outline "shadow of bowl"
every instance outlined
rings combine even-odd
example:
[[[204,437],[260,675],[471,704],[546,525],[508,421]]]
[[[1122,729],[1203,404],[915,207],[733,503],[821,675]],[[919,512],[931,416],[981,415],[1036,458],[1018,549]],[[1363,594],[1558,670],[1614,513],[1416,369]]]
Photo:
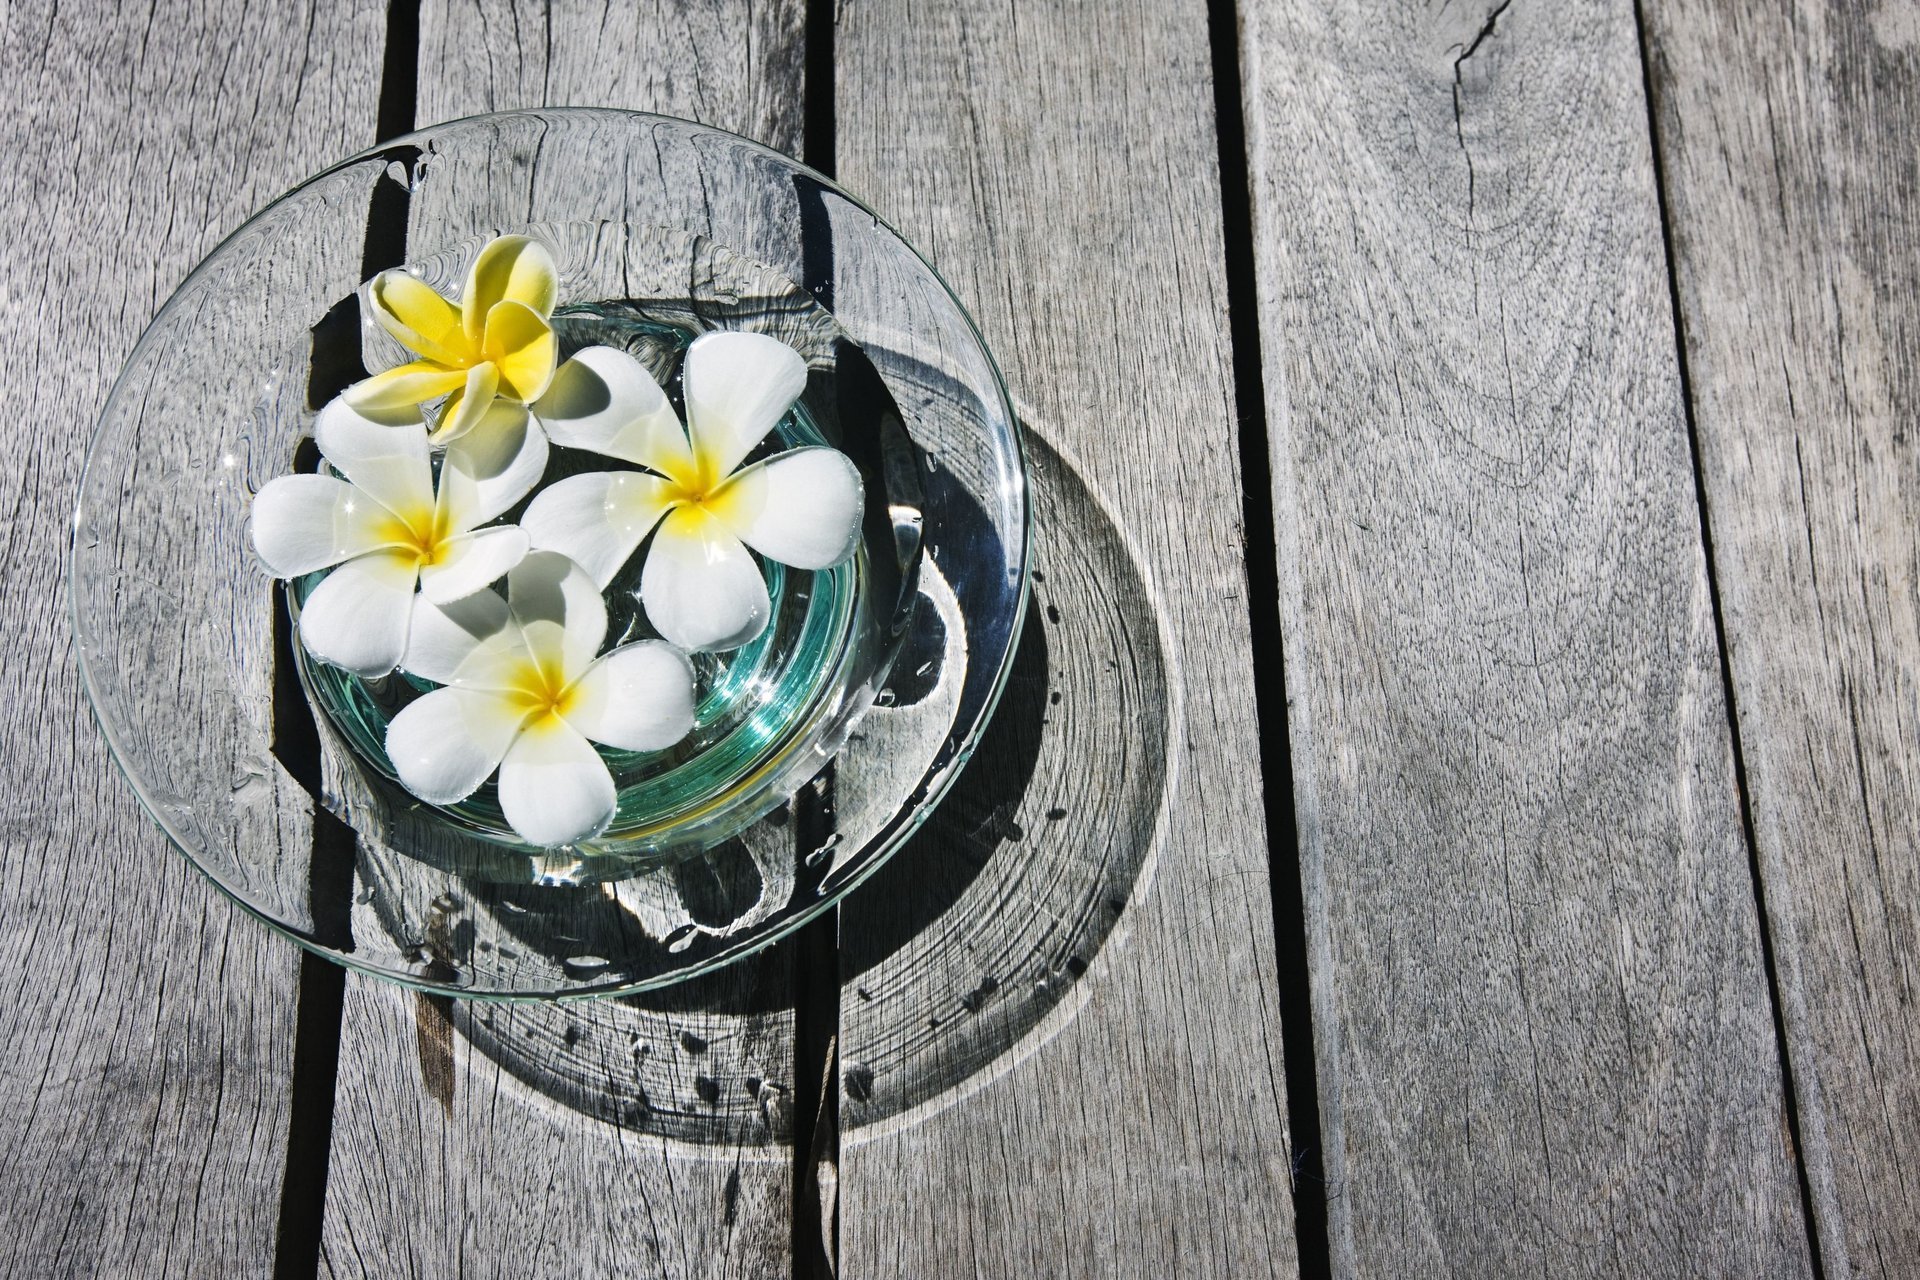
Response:
[[[1029,427],[1037,532],[1032,608],[1004,695],[966,770],[923,828],[840,907],[840,1039],[845,1140],[912,1122],[971,1095],[1045,1043],[1084,1003],[1129,907],[1148,884],[1180,732],[1154,598],[1124,535],[1074,468]],[[422,996],[428,1008],[537,1093],[569,1109],[691,1144],[781,1144],[791,1133],[793,1050],[792,950],[783,943],[708,975],[663,990],[566,1004],[484,1004]],[[697,919],[704,895],[725,894],[726,868],[694,861],[671,881],[681,912]],[[914,666],[902,661],[889,705],[876,705],[858,732],[883,737],[892,718],[915,715]]]

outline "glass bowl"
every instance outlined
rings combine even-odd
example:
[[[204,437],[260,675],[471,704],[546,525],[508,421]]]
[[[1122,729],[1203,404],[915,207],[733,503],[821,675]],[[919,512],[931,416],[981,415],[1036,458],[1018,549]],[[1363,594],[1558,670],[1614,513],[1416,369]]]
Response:
[[[602,110],[542,110],[477,117],[424,130],[356,156],[306,181],[249,221],[193,272],[144,334],[111,393],[88,458],[76,512],[70,586],[79,668],[114,757],[168,837],[229,896],[303,945],[367,972],[431,989],[498,998],[607,994],[666,985],[763,947],[838,900],[913,833],[965,763],[1009,671],[1026,597],[1031,515],[1019,428],[997,371],[970,320],[932,268],[870,210],[792,159],[731,134],[672,118]],[[807,358],[808,390],[777,432],[783,444],[830,442],[860,467],[867,495],[861,554],[837,570],[765,568],[777,615],[762,642],[699,662],[700,727],[670,758],[636,760],[602,752],[622,785],[620,813],[604,837],[556,851],[527,846],[502,825],[486,788],[459,806],[428,807],[397,786],[381,749],[383,721],[415,694],[399,675],[366,682],[310,659],[293,637],[307,582],[273,583],[248,546],[248,503],[269,478],[311,466],[314,412],[352,382],[401,358],[362,314],[360,287],[379,270],[402,265],[450,293],[485,240],[509,232],[541,239],[560,266],[560,356],[593,343],[625,347],[669,387],[689,339],[717,328],[771,333]],[[624,582],[614,582],[609,643],[645,632]]]

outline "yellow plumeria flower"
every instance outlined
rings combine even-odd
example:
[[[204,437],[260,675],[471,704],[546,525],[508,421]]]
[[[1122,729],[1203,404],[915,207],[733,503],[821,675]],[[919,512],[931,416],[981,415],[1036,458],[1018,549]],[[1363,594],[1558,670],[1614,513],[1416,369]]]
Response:
[[[638,464],[644,471],[594,472],[568,476],[538,493],[521,519],[534,547],[566,554],[604,590],[649,535],[654,536],[641,570],[640,597],[650,620],[663,637],[687,651],[725,651],[749,643],[767,627],[772,613],[769,591],[751,552],[794,568],[819,571],[847,561],[857,549],[865,495],[860,474],[850,459],[830,446],[799,447],[745,466],[745,460],[790,409],[807,385],[807,366],[797,351],[768,335],[732,331],[704,334],[690,345],[683,363],[684,427],[664,391],[632,356],[610,347],[586,348],[566,364],[539,408],[550,441]]]
[[[348,389],[345,396],[356,409],[374,413],[419,405],[445,397],[431,441],[440,446],[469,433],[498,399],[526,406],[540,397],[554,377],[558,346],[549,320],[557,298],[557,269],[547,249],[527,236],[509,235],[490,240],[475,260],[458,305],[403,269],[384,271],[368,286],[369,309],[378,325],[420,358],[374,375]]]

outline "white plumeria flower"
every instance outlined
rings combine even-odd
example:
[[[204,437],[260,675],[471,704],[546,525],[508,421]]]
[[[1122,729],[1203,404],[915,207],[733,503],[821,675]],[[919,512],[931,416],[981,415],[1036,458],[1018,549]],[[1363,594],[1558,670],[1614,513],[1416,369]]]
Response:
[[[595,658],[605,636],[608,616],[600,592],[579,568],[556,553],[534,552],[508,573],[507,599],[487,590],[445,607],[422,602],[402,666],[409,672],[445,685],[404,708],[387,727],[386,750],[404,786],[429,804],[452,804],[468,797],[499,769],[499,804],[510,826],[530,843],[551,848],[600,835],[614,815],[617,797],[611,774],[591,742],[631,751],[659,751],[682,739],[694,724],[694,674],[685,653],[659,640],[638,641]]]
[[[393,671],[406,650],[417,585],[425,599],[445,604],[477,592],[507,573],[530,550],[529,536],[517,526],[478,527],[518,503],[538,481],[546,465],[548,444],[521,406],[499,403],[488,410],[486,421],[447,450],[436,486],[424,422],[396,426],[366,418],[338,398],[321,411],[315,425],[315,442],[330,466],[346,478],[319,474],[276,477],[261,488],[252,503],[252,539],[259,556],[275,576],[288,579],[337,565],[304,601],[300,618],[300,639],[315,657],[367,678]]]
[[[858,470],[845,455],[830,447],[799,447],[740,470],[740,464],[791,407],[806,385],[806,364],[793,348],[765,335],[724,331],[696,338],[685,356],[683,381],[688,422],[684,430],[664,392],[637,360],[605,346],[583,350],[562,369],[538,408],[552,441],[636,463],[649,471],[588,473],[564,479],[539,493],[521,520],[536,548],[556,550],[577,561],[603,590],[658,524],[642,573],[639,597],[660,634],[685,650],[718,651],[740,647],[758,636],[771,619],[770,598],[760,569],[747,549],[797,569],[825,569],[849,559],[857,547],[864,492]]]

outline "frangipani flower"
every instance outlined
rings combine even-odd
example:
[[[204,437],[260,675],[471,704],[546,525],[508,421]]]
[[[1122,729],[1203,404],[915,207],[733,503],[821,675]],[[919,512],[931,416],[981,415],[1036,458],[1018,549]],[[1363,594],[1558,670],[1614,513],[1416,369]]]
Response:
[[[367,678],[391,672],[406,650],[417,585],[425,599],[446,604],[483,589],[520,562],[530,549],[528,535],[517,526],[477,527],[513,506],[537,483],[546,465],[548,444],[521,406],[500,404],[489,410],[484,427],[448,448],[436,486],[424,423],[397,426],[371,420],[336,398],[316,418],[315,436],[319,451],[345,479],[323,474],[279,476],[262,487],[252,503],[252,539],[259,556],[276,576],[289,579],[338,564],[304,601],[300,618],[301,640],[315,657]]]
[[[508,573],[507,599],[487,590],[445,607],[422,602],[402,666],[411,673],[447,686],[428,693],[402,710],[387,727],[386,750],[404,786],[429,804],[452,804],[472,794],[498,767],[500,807],[511,827],[530,843],[556,847],[590,838],[603,831],[615,813],[616,791],[609,769],[588,740],[624,750],[657,751],[683,739],[694,723],[694,674],[685,654],[662,641],[638,641],[595,658],[607,630],[607,610],[596,586],[562,555],[536,551]]]
[[[856,549],[863,502],[862,478],[848,457],[827,446],[794,449],[740,470],[740,463],[791,407],[806,384],[806,366],[797,351],[770,337],[740,331],[705,334],[691,344],[684,362],[685,430],[660,386],[632,357],[611,348],[588,348],[569,361],[539,408],[552,441],[636,463],[648,472],[600,472],[568,477],[537,494],[521,521],[537,548],[559,551],[577,562],[603,590],[657,524],[658,528],[642,570],[640,594],[649,618],[662,635],[683,649],[717,651],[746,645],[767,626],[772,608],[765,582],[749,550],[799,569],[825,569],[846,560]]]
[[[544,392],[554,376],[558,345],[549,321],[557,298],[557,272],[550,254],[540,243],[523,236],[500,236],[487,244],[471,267],[459,305],[449,301],[420,279],[399,268],[380,273],[368,288],[369,307],[377,324],[420,358],[377,374],[348,389],[345,396],[359,409],[375,412],[409,407],[447,396],[431,439],[438,446],[470,432],[497,399],[529,405]]]

